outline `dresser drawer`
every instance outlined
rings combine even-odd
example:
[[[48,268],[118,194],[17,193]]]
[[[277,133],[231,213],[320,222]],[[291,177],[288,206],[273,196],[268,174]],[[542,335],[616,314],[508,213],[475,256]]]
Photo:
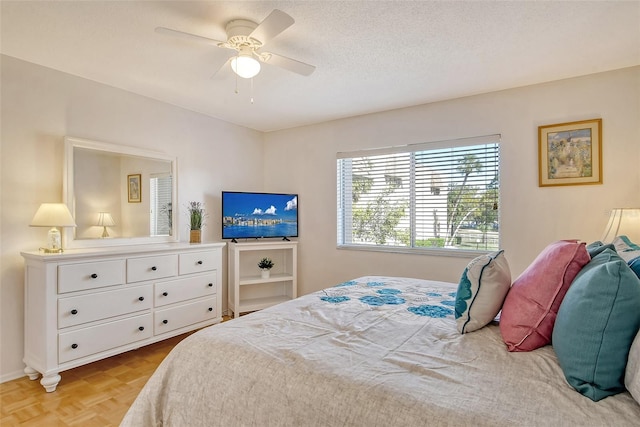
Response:
[[[61,298],[58,301],[58,328],[63,328],[143,310],[151,310],[153,300],[152,285],[132,287],[113,291],[108,291],[73,297]]]
[[[127,282],[131,283],[134,282],[144,281],[176,276],[178,269],[178,254],[162,255],[149,257],[133,258],[127,259]]]
[[[216,282],[216,273],[201,275],[167,281],[155,284],[154,297],[154,302],[156,307],[162,306],[192,299],[215,294],[217,289]]]
[[[216,308],[216,298],[212,297],[194,302],[166,309],[156,310],[154,320],[154,333],[158,335],[200,322],[216,318],[217,317]]]
[[[179,253],[179,274],[181,275],[215,270],[221,261],[219,251],[201,251],[199,252]]]
[[[63,293],[96,288],[121,284],[125,283],[125,259],[116,260],[59,265],[57,269],[58,277],[58,293]]]
[[[73,331],[59,334],[59,363],[63,363],[111,349],[138,341],[150,338],[152,335],[152,316],[151,313],[137,316],[121,320]]]

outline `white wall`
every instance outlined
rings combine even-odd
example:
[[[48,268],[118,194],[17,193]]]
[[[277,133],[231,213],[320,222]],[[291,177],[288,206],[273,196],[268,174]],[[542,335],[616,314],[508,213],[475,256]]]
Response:
[[[457,282],[469,259],[341,250],[336,250],[336,152],[495,134],[501,134],[501,221],[502,243],[514,277],[521,273],[547,244],[558,239],[574,238],[592,241],[599,239],[608,219],[608,210],[618,207],[640,207],[640,66],[595,75],[357,117],[266,134],[265,191],[299,192],[300,226],[299,251],[300,295],[362,275],[375,274],[408,276]],[[581,120],[603,118],[603,185],[538,188],[538,151],[537,126]]]
[[[222,189],[262,188],[263,137],[260,133],[127,92],[7,57],[1,56],[1,167],[0,308],[0,382],[21,375],[23,367],[23,262],[20,251],[37,249],[46,239],[47,229],[28,226],[40,202],[62,202],[63,140],[65,135],[165,152],[178,157],[178,180],[179,208],[184,208],[188,201],[203,201],[208,212],[203,241],[220,241],[220,193]],[[181,241],[188,241],[188,221],[183,209],[178,230]],[[238,174],[240,164],[243,172]]]

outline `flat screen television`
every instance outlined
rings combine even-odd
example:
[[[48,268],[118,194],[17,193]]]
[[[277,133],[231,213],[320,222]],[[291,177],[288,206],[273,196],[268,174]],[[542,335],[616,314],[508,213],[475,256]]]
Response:
[[[222,191],[222,238],[235,240],[240,239],[281,238],[298,237],[298,194],[268,193],[242,192]]]

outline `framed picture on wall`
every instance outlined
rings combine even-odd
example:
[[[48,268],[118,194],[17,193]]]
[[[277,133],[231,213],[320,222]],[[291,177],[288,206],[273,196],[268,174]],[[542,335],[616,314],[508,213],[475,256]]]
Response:
[[[539,187],[593,184],[602,184],[602,118],[581,121],[540,126],[538,127],[539,157]]]
[[[141,174],[130,174],[127,179],[128,185],[128,203],[141,203]]]

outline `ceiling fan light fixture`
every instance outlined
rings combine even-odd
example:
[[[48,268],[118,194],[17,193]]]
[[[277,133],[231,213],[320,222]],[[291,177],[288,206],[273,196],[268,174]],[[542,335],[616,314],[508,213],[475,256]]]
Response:
[[[253,77],[257,75],[260,71],[261,67],[259,61],[251,56],[247,55],[240,54],[232,59],[231,63],[231,67],[234,72],[240,77],[248,79]]]
[[[308,76],[314,72],[315,66],[280,55],[260,50],[275,37],[295,23],[294,19],[283,11],[275,9],[259,24],[245,19],[236,19],[228,22],[225,28],[227,36],[226,42],[181,31],[163,27],[158,27],[154,30],[158,33],[196,40],[200,42],[235,51],[235,56],[226,59],[224,63],[219,65],[214,75],[221,69],[228,69],[229,62],[233,71],[241,78],[250,79],[257,75],[261,70],[261,61],[276,67],[280,67],[303,76]]]

